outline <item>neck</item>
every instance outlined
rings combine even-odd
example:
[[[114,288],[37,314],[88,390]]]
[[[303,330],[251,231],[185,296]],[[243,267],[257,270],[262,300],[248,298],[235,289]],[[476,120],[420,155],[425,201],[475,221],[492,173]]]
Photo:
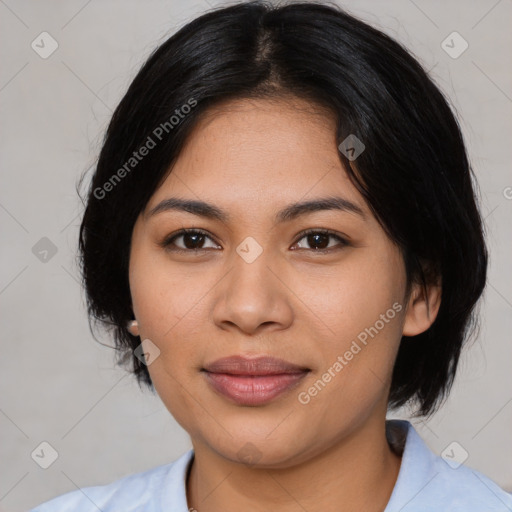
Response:
[[[402,457],[393,452],[386,439],[385,423],[374,419],[307,460],[288,467],[272,468],[250,467],[223,457],[201,442],[193,441],[195,456],[191,466],[187,483],[187,499],[189,508],[202,512],[252,510],[272,510],[278,507],[281,512],[304,510],[311,512],[337,509],[350,510],[364,510],[368,512],[382,512],[386,507],[397,479]]]

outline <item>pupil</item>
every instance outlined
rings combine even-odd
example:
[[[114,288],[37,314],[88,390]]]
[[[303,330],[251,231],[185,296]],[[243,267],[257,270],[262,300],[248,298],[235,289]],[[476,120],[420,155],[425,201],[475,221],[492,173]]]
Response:
[[[184,238],[186,249],[193,249],[197,248],[198,243],[197,243],[199,238],[199,243],[204,236],[205,235],[199,234],[186,234]],[[195,241],[191,243],[187,243],[190,239],[194,239]]]
[[[325,249],[328,245],[328,236],[324,234],[312,234],[308,236],[308,242],[309,244],[315,246],[315,245],[319,245],[322,247],[315,247],[319,249]],[[319,237],[320,239],[321,240],[323,237],[325,243],[322,244],[321,241],[318,244],[318,242]]]

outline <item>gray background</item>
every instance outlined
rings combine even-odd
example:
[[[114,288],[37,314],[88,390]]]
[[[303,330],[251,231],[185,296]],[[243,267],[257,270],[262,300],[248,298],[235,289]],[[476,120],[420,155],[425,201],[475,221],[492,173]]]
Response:
[[[2,433],[0,487],[0,510],[20,511],[78,487],[108,483],[123,476],[172,461],[192,446],[186,433],[178,426],[156,396],[140,391],[134,380],[113,364],[113,351],[95,342],[89,332],[75,258],[77,233],[82,209],[74,188],[80,173],[94,164],[109,117],[142,63],[154,47],[196,15],[222,2],[152,1],[0,1],[0,97],[2,145],[0,211],[2,242],[0,273],[0,302],[2,339],[0,425]],[[383,2],[358,0],[339,3],[355,14],[404,43],[416,55],[459,112],[469,154],[479,180],[491,254],[489,282],[482,304],[482,327],[479,337],[463,355],[460,371],[448,403],[430,422],[412,421],[429,446],[439,454],[455,440],[470,454],[465,464],[488,475],[507,490],[512,491],[512,359],[511,328],[512,288],[510,223],[512,208],[511,142],[512,72],[511,0],[451,1],[396,0]],[[45,440],[58,451],[58,458],[47,470],[39,467],[30,455]],[[454,60],[440,45],[455,30],[470,44],[467,50]],[[30,46],[46,30],[60,45],[53,54],[44,60]],[[42,262],[32,250],[42,237],[50,239],[58,251]],[[406,409],[392,416],[407,418]]]

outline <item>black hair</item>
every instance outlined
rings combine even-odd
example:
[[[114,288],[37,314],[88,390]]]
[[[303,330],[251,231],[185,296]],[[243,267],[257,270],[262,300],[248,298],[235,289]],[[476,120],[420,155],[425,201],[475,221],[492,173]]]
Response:
[[[353,162],[340,150],[339,156],[350,178],[391,240],[399,246],[404,258],[408,284],[442,282],[442,298],[438,314],[430,329],[414,337],[402,337],[393,371],[388,404],[391,409],[407,404],[418,404],[418,415],[431,415],[445,399],[453,383],[462,347],[477,325],[476,304],[486,284],[487,256],[482,221],[475,198],[475,184],[460,128],[446,98],[413,55],[398,42],[332,3],[295,2],[279,6],[263,1],[249,1],[213,9],[191,21],[152,52],[132,82],[111,118],[88,191],[79,236],[79,257],[89,316],[111,330],[122,362],[129,362],[138,382],[154,390],[147,368],[133,353],[142,341],[128,332],[126,323],[134,318],[128,276],[130,244],[134,223],[160,184],[166,179],[185,141],[203,114],[216,104],[233,99],[298,97],[331,111],[337,120],[337,140],[339,144],[351,133],[365,144],[365,149]],[[134,158],[134,154],[151,140],[156,145],[142,158]]]

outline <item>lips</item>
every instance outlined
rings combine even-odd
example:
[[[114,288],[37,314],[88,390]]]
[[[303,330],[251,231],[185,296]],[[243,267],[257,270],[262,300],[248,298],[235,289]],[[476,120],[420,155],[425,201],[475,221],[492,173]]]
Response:
[[[248,358],[241,356],[233,356],[220,359],[205,366],[205,370],[212,373],[220,373],[236,375],[252,375],[257,376],[296,373],[309,369],[288,362],[284,360],[266,356],[262,356],[255,358]]]
[[[209,385],[218,393],[232,402],[241,405],[253,406],[265,404],[297,386],[308,373],[310,369],[287,362],[283,360],[266,356],[254,358],[248,358],[239,356],[226,357],[206,365],[202,370]]]

